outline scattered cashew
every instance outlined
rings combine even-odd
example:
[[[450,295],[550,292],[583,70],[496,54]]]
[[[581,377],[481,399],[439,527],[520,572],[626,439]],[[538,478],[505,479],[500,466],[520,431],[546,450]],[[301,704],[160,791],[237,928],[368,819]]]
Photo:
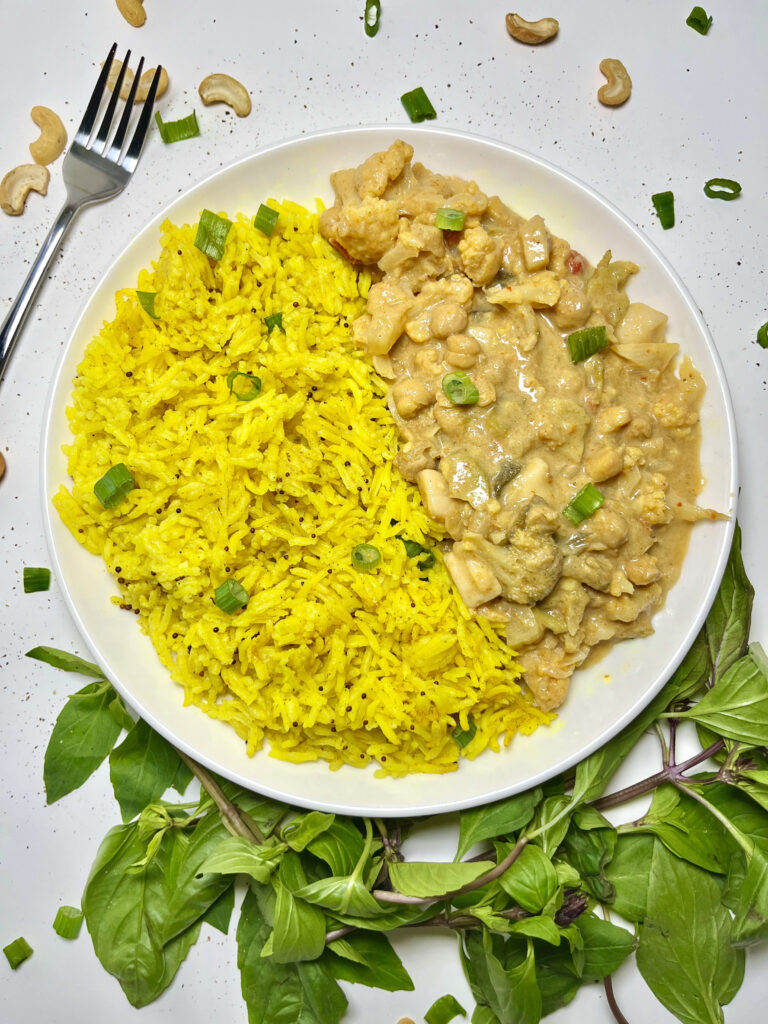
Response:
[[[142,102],[146,99],[157,68],[150,68],[141,75],[134,99],[134,104]],[[127,100],[134,80],[134,72],[127,67],[121,86],[119,95],[122,100]],[[114,91],[122,65],[122,61],[113,61],[106,83],[110,91]],[[157,100],[166,92],[169,82],[166,70],[162,66],[156,96]]]
[[[0,455],[0,478],[1,480],[5,472],[6,465],[5,460],[1,452]]]
[[[42,106],[36,106],[31,109],[30,115],[33,121],[41,130],[39,138],[29,145],[29,150],[36,164],[45,165],[54,162],[63,151],[66,145],[67,137],[66,129],[57,114],[49,108]]]
[[[622,62],[617,59],[608,58],[601,61],[599,66],[600,70],[608,80],[597,92],[598,99],[603,105],[616,106],[623,104],[630,96],[632,85],[631,79]]]
[[[206,106],[216,102],[224,102],[232,108],[238,117],[245,117],[251,112],[251,100],[245,87],[237,80],[226,74],[218,73],[207,76],[200,84],[198,91],[203,102]]]
[[[143,25],[146,19],[146,14],[143,7],[143,0],[116,0],[116,4],[120,12],[126,21],[133,27],[139,27]]]
[[[38,164],[24,164],[15,168],[6,174],[0,183],[0,207],[8,215],[18,216],[23,212],[27,196],[31,189],[46,195],[50,177],[50,173],[46,167]]]
[[[506,25],[508,33],[515,39],[523,43],[537,45],[550,39],[556,35],[559,29],[559,23],[556,19],[547,17],[531,22],[525,20],[518,13],[507,13],[506,18]]]

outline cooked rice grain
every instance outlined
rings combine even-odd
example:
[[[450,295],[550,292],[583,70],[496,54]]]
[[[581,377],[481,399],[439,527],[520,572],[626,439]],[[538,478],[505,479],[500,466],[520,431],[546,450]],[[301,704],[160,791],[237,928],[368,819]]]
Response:
[[[194,247],[195,226],[162,225],[162,252],[152,272],[141,272],[138,289],[157,292],[154,321],[141,307],[132,288],[116,293],[116,316],[89,345],[78,372],[68,414],[74,442],[66,447],[73,484],[53,499],[64,521],[85,548],[103,557],[121,592],[114,600],[137,616],[171,675],[185,689],[185,701],[234,726],[252,754],[267,740],[273,756],[296,762],[326,759],[332,768],[376,761],[387,774],[454,771],[460,755],[471,758],[549,720],[520,690],[514,655],[488,621],[471,616],[456,593],[440,558],[425,572],[407,554],[398,534],[433,548],[441,533],[420,504],[419,493],[392,467],[398,444],[382,381],[349,341],[349,325],[362,310],[370,281],[341,258],[317,232],[317,216],[292,203],[282,203],[277,229],[268,239],[242,216],[232,225],[223,259],[216,264]],[[130,467],[137,485],[116,509],[103,509],[92,492],[95,481],[119,461]],[[251,595],[247,607],[229,616],[213,604],[214,591],[226,579],[238,580]],[[263,389],[253,401],[240,401],[228,390],[227,376],[233,369],[259,376]],[[383,556],[376,572],[360,573],[351,566],[351,549],[362,542],[376,545]],[[451,734],[458,724],[467,729],[470,716],[477,726],[476,736],[461,752]],[[281,311],[284,330],[267,331],[263,318]]]

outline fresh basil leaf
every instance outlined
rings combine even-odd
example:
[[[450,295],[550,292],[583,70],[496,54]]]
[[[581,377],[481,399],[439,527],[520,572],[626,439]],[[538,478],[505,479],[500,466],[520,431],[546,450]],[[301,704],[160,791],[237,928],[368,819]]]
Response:
[[[268,883],[274,871],[287,848],[285,843],[276,843],[272,840],[262,845],[257,845],[242,837],[226,836],[200,866],[199,873],[240,874],[247,874],[263,885]]]
[[[424,1019],[427,1024],[447,1024],[457,1016],[466,1016],[466,1011],[452,994],[445,994],[436,1000],[424,1014]]]
[[[507,893],[522,907],[529,912],[536,913],[542,910],[558,889],[558,883],[556,871],[550,860],[538,846],[530,842],[524,848],[512,865],[501,875],[498,881],[503,890]]]
[[[321,962],[290,964],[278,964],[270,957],[262,957],[261,952],[268,938],[272,923],[270,903],[274,903],[274,894],[260,886],[257,892],[247,891],[241,910],[237,932],[238,952],[237,961],[241,976],[241,989],[247,1007],[249,1024],[339,1024],[347,1008],[347,1000],[327,966]]]
[[[496,837],[510,835],[529,823],[543,795],[541,788],[537,787],[498,802],[462,811],[460,815],[460,829],[458,849],[454,859],[459,862],[474,844]]]
[[[578,801],[573,797],[556,794],[545,798],[537,807],[531,826],[526,834],[536,834],[538,840],[544,853],[548,858],[552,857],[559,847],[568,829],[570,820],[570,813],[575,807]]]
[[[181,776],[189,781],[189,771],[171,745],[140,718],[133,726],[124,741],[110,752],[110,776],[115,796],[119,804],[124,822],[136,817],[145,806],[158,800],[166,790],[176,783],[180,765],[184,767],[186,775]]]
[[[333,876],[313,882],[297,890],[295,895],[309,902],[323,907],[338,915],[352,915],[363,918],[377,917],[387,913],[389,909],[377,902],[359,878],[352,876]]]
[[[508,970],[500,958],[505,958],[506,949],[503,940],[491,941],[492,937],[486,933],[482,936],[472,932],[465,937],[465,955],[463,959],[469,982],[477,1002],[489,1006],[501,1024],[538,1024],[541,1012],[541,999],[535,976],[535,962],[527,963],[530,944],[526,945],[525,959]]]
[[[500,1024],[499,1019],[487,1005],[475,1005],[471,1019],[471,1024]]]
[[[744,569],[741,553],[741,529],[737,522],[735,529],[728,563],[717,594],[704,626],[712,672],[712,683],[716,685],[732,664],[742,657],[745,652],[749,634],[754,591]]]
[[[331,827],[336,815],[313,811],[306,814],[295,817],[282,828],[282,837],[291,849],[302,852],[311,841]]]
[[[623,834],[618,836],[613,858],[606,867],[606,878],[613,888],[614,894],[611,907],[623,917],[632,922],[639,922],[644,919],[646,911],[648,883],[654,840],[652,835],[630,834]]]
[[[341,876],[351,874],[363,853],[364,841],[360,832],[349,819],[337,817],[329,828],[308,843],[306,849],[315,856],[327,863],[334,876]]]
[[[616,831],[608,821],[590,808],[575,813],[564,839],[564,849],[569,860],[579,873],[586,887],[595,897],[603,902],[611,902],[614,896],[614,888],[605,875],[606,869],[614,854],[617,837]]]
[[[562,944],[560,948],[553,948],[537,950],[536,957],[536,978],[542,999],[542,1018],[571,1003],[582,983],[574,965],[572,956],[566,945]]]
[[[214,776],[224,794],[237,808],[248,824],[255,824],[265,836],[269,835],[277,824],[290,809],[285,805],[245,789],[229,781]],[[208,794],[203,792],[201,796],[201,808],[210,809],[216,807]]]
[[[341,940],[331,943],[329,948],[334,955],[329,957],[327,961],[330,970],[334,977],[338,979],[388,991],[412,991],[415,987],[400,959],[385,935],[358,930]]]
[[[44,646],[38,646],[26,652],[26,656],[63,670],[80,674],[98,679],[105,679],[103,671],[95,664],[84,660],[77,656],[56,648]]]
[[[728,1003],[741,985],[744,968],[744,952],[731,946],[731,918],[720,902],[720,890],[714,879],[706,872],[670,853],[657,839],[654,843],[649,882],[646,918],[640,930],[636,961],[642,976],[660,1002],[684,1024],[723,1021],[721,1005]]]
[[[739,790],[745,793],[755,802],[765,810],[768,810],[768,786],[764,783],[753,781],[749,776],[750,772],[740,776],[737,783]]]
[[[434,916],[434,906],[402,905],[390,904],[391,909],[385,909],[382,905],[376,904],[382,908],[379,916],[357,916],[352,913],[345,914],[334,912],[333,919],[340,924],[377,932],[385,932],[406,926],[420,923]]]
[[[680,713],[679,718],[691,718],[713,730],[719,735],[753,746],[761,747],[768,746],[768,677],[759,660],[766,658],[759,645],[752,645],[748,654],[732,664],[721,676],[718,683],[710,690],[691,709]]]
[[[493,861],[448,864],[444,863],[414,862],[392,862],[389,866],[389,877],[395,889],[405,895],[420,897],[438,897],[459,889],[466,885],[475,881],[495,866]]]
[[[326,922],[324,913],[315,906],[295,897],[288,887],[278,879],[273,879],[272,883],[276,893],[273,922],[272,945],[272,958],[279,963],[294,963],[306,960],[313,960],[320,956],[325,947]]]
[[[508,941],[506,949],[507,954],[505,961],[506,974],[510,984],[513,1001],[512,1011],[509,1024],[539,1024],[542,1012],[542,999],[535,972],[535,957],[533,943],[528,938],[523,959],[513,954],[513,944]]]
[[[108,707],[109,712],[121,728],[126,731],[130,731],[136,723],[129,713],[120,695],[115,693],[113,698]]]
[[[559,946],[561,939],[561,934],[552,917],[542,915],[523,919],[510,924],[509,933],[523,935],[527,937],[539,939],[553,946]]]
[[[584,941],[584,960],[581,975],[586,979],[600,979],[614,972],[633,951],[635,947],[634,937],[625,929],[585,912],[574,922]]]
[[[115,694],[109,682],[103,681],[88,684],[68,699],[56,721],[44,756],[44,780],[48,804],[52,803],[81,786],[100,765],[111,751],[121,731],[121,727],[108,710]]]
[[[228,934],[231,917],[234,907],[234,900],[235,894],[234,883],[232,883],[211,905],[200,919],[201,923],[206,923],[223,934]]]
[[[731,859],[735,852],[735,844],[722,825],[706,808],[685,794],[681,793],[669,784],[664,784],[657,788],[648,812],[632,829],[656,835],[672,853],[710,872],[725,874]]]
[[[768,857],[760,848],[755,848],[751,855],[747,855],[747,867],[735,909],[735,918],[733,924],[733,942],[739,946],[745,946],[768,938]]]

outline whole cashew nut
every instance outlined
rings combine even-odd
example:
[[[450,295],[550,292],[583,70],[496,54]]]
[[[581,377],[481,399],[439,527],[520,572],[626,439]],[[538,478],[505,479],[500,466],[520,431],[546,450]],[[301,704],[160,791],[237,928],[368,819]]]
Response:
[[[1,480],[5,472],[6,465],[5,460],[1,452],[0,455],[0,478]]]
[[[37,164],[24,164],[15,168],[6,174],[0,183],[0,207],[7,215],[18,216],[23,212],[27,196],[32,189],[45,196],[50,178],[50,173],[47,167]]]
[[[42,130],[39,138],[29,145],[29,151],[36,164],[46,165],[56,160],[64,150],[67,140],[67,132],[61,120],[54,111],[44,106],[34,106],[30,113],[32,120]]]
[[[238,117],[245,117],[251,112],[251,101],[246,89],[239,81],[228,75],[220,73],[207,76],[200,84],[198,91],[202,101],[206,106],[216,102],[224,102],[232,108]]]
[[[157,68],[150,68],[141,75],[134,99],[134,104],[142,102],[146,99]],[[124,101],[128,99],[135,75],[131,69],[127,68],[121,86],[119,96]],[[106,83],[109,90],[113,93],[122,65],[122,61],[113,61]],[[157,100],[167,91],[169,80],[165,67],[162,66],[156,94]]]
[[[597,94],[599,100],[603,105],[616,106],[623,104],[630,97],[632,86],[632,81],[622,62],[617,59],[608,58],[601,61],[599,67],[607,79],[607,83],[600,87]]]
[[[559,29],[559,22],[553,18],[544,18],[531,22],[525,20],[518,13],[507,13],[506,18],[506,25],[508,33],[515,39],[523,43],[535,45],[542,43],[555,36]]]
[[[146,19],[146,14],[143,8],[143,0],[116,0],[116,4],[118,9],[126,21],[133,27],[139,27],[143,25]]]

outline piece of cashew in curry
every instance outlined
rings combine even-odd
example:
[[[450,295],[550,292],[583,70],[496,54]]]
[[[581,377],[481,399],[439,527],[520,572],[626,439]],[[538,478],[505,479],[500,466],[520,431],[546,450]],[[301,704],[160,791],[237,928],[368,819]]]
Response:
[[[623,63],[619,59],[607,58],[600,62],[599,68],[608,81],[598,91],[598,99],[603,105],[616,106],[623,104],[630,97],[632,86],[632,81]]]
[[[206,106],[218,102],[222,102],[230,106],[238,117],[245,117],[251,112],[251,101],[245,86],[233,77],[223,73],[216,73],[206,77],[200,84],[198,91],[202,101]]]
[[[506,25],[509,35],[518,41],[533,45],[537,45],[554,37],[559,29],[559,22],[554,18],[546,17],[533,22],[523,19],[518,13],[507,13],[506,18]]]
[[[34,106],[30,113],[32,120],[40,129],[40,136],[28,147],[35,164],[46,165],[55,161],[65,148],[67,140],[67,132],[61,120],[53,110],[44,106]]]
[[[121,14],[128,23],[133,27],[139,27],[143,25],[146,19],[146,13],[143,7],[143,0],[116,0],[116,5]]]
[[[0,184],[0,207],[7,215],[18,216],[23,212],[27,196],[32,189],[43,195],[46,195],[50,177],[50,173],[46,167],[38,164],[23,164],[13,169],[5,175]]]

